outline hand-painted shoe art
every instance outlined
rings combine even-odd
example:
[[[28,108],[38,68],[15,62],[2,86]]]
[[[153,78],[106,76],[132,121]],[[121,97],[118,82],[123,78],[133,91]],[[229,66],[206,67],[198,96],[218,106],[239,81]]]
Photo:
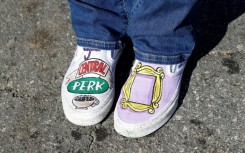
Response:
[[[170,118],[176,110],[178,103],[178,99],[181,79],[183,71],[185,66],[185,62],[180,64],[170,65],[165,65],[153,64],[142,62],[136,60],[133,66],[132,71],[127,81],[124,85],[121,92],[120,96],[118,100],[114,114],[114,126],[116,131],[120,134],[127,137],[141,137],[149,134],[155,131],[165,124]]]
[[[120,50],[111,51],[107,50],[102,50],[91,48],[86,48],[78,46],[75,55],[67,72],[64,78],[62,85],[62,89],[61,93],[64,112],[68,120],[75,124],[84,126],[96,124],[103,120],[109,111],[112,105],[114,98],[114,78],[115,68],[120,52]]]

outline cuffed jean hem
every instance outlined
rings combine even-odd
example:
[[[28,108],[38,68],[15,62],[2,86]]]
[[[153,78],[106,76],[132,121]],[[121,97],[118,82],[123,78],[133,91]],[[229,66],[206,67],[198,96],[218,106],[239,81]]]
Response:
[[[186,54],[172,55],[160,55],[149,53],[145,53],[138,50],[134,48],[135,52],[135,58],[138,60],[145,62],[156,64],[176,64],[181,63],[185,61],[187,61],[190,56],[190,54]]]
[[[85,47],[98,48],[96,49],[112,50],[119,49],[124,47],[124,45],[120,40],[116,41],[104,41],[92,39],[82,38],[77,37],[77,45],[80,46]]]

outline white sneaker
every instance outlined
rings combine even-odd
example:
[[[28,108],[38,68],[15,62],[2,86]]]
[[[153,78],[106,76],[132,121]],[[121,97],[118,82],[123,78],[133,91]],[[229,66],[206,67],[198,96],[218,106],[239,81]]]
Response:
[[[65,115],[69,121],[75,124],[84,126],[93,125],[98,123],[104,119],[108,113],[112,105],[114,98],[114,91],[115,67],[119,56],[121,52],[120,50],[103,50],[85,47],[80,47],[78,46],[73,59],[70,66],[67,71],[62,84],[61,94],[63,106],[64,111]]]

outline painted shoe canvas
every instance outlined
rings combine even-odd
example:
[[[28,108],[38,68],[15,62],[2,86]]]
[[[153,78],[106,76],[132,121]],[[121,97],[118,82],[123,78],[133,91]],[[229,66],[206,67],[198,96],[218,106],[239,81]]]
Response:
[[[114,98],[114,84],[115,68],[120,52],[119,50],[112,51],[106,50],[102,50],[90,48],[82,47],[77,47],[75,55],[65,76],[62,85],[61,94],[63,107],[66,118],[71,122],[75,124],[84,126],[93,125],[98,123],[103,120],[109,111],[112,105]]]
[[[182,74],[186,63],[177,64],[173,65],[165,65],[153,64],[142,62],[136,60],[132,68],[132,71],[127,81],[124,85],[121,92],[120,96],[118,100],[114,114],[114,126],[116,131],[120,134],[127,137],[141,137],[149,134],[155,131],[165,124],[170,118],[176,110],[178,103],[179,92]]]

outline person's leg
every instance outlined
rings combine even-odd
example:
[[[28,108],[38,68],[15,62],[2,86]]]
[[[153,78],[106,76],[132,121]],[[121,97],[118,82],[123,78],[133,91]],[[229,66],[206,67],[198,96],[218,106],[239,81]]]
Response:
[[[120,48],[122,48],[122,44],[120,40],[125,31],[125,27],[127,23],[126,13],[122,4],[121,1],[112,0],[110,1],[86,0],[69,0],[71,15],[73,29],[77,37],[77,42],[78,46],[74,57],[64,79],[62,86],[62,101],[65,114],[69,121],[79,125],[92,125],[102,121],[111,108],[114,96],[114,76],[116,63],[120,53]]]
[[[136,59],[143,61],[152,63],[165,64],[174,64],[182,62],[186,60],[190,55],[194,47],[195,41],[194,42],[193,30],[189,18],[190,12],[194,5],[196,4],[197,0],[157,0],[153,2],[144,0],[139,0],[137,4],[133,8],[131,17],[129,22],[128,33],[132,38],[135,50]]]
[[[114,115],[115,124],[115,128],[117,132],[125,136],[132,137],[140,137],[152,133],[167,122],[174,112],[178,104],[178,99],[181,79],[185,64],[193,49],[195,44],[192,27],[188,19],[190,12],[197,0],[158,0],[154,1],[138,0],[133,2],[127,3],[131,11],[128,29],[128,33],[132,40],[134,45],[136,60],[132,69],[132,72],[124,86],[120,95]]]
[[[69,0],[70,11],[71,13],[72,25],[75,33],[77,37],[77,44],[80,46],[96,48],[112,50],[113,49],[118,49],[122,47],[120,40],[121,36],[124,34],[127,23],[128,22],[126,16],[122,2],[114,0],[108,1],[86,0]]]

